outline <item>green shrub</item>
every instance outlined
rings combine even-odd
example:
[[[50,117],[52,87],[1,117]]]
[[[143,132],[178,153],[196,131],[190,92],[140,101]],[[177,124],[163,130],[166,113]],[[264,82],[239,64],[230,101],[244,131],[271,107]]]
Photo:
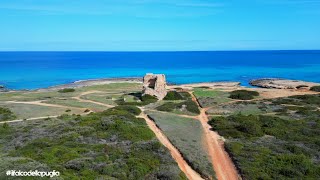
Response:
[[[132,114],[137,115],[141,114],[141,110],[135,106],[125,105],[120,105],[122,106],[117,106],[113,108],[111,108],[111,109],[123,111],[126,111]]]
[[[156,102],[158,100],[155,96],[151,96],[151,95],[146,94],[142,96],[141,97],[141,101],[146,102]]]
[[[171,112],[177,109],[181,109],[184,105],[186,109],[189,112],[197,114],[200,114],[200,111],[197,104],[191,100],[188,100],[180,103],[167,102],[162,105],[157,107],[156,109],[160,111]]]
[[[6,108],[0,107],[0,121],[4,121],[11,120],[15,118],[16,118],[16,117],[12,111],[10,109]]]
[[[0,169],[11,167],[15,167],[22,170],[28,170],[35,168],[45,171],[52,169],[59,171],[61,179],[130,179],[179,179],[181,172],[167,149],[156,139],[154,134],[148,127],[145,121],[134,116],[134,114],[138,114],[139,109],[133,106],[119,106],[100,113],[94,113],[83,116],[77,116],[65,115],[64,120],[54,119],[40,123],[31,121],[27,123],[16,123],[14,127],[6,128],[0,127],[0,141],[4,143],[0,146],[3,154],[0,158]],[[17,160],[15,162],[7,160]]]
[[[138,106],[142,106],[157,102],[158,100],[155,96],[147,95],[147,94],[140,97],[141,102],[125,102],[123,98],[119,99],[115,101],[118,105],[125,105]]]
[[[310,88],[311,91],[320,92],[320,86],[315,86],[313,87]]]
[[[178,104],[177,103],[169,102],[167,103],[166,103],[162,105],[157,107],[156,109],[160,111],[168,112],[172,112],[174,109],[178,108]]]
[[[192,99],[192,97],[190,93],[188,92],[179,92],[179,93],[183,98],[185,100]]]
[[[197,104],[193,101],[191,100],[188,100],[182,104],[185,104],[186,105],[186,109],[190,112],[197,114],[200,114],[200,111]]]
[[[5,129],[9,128],[9,124],[8,123],[4,123],[2,126],[4,130]]]
[[[164,100],[184,100],[183,96],[179,93],[175,91],[169,91],[165,97]]]
[[[60,93],[66,93],[75,92],[75,89],[71,88],[65,88],[57,91]]]
[[[234,99],[245,100],[249,100],[254,99],[255,96],[259,96],[259,93],[255,91],[239,90],[235,90],[237,91],[232,91],[230,94],[229,98]]]
[[[210,87],[206,86],[201,86],[197,88],[204,89],[212,89]]]

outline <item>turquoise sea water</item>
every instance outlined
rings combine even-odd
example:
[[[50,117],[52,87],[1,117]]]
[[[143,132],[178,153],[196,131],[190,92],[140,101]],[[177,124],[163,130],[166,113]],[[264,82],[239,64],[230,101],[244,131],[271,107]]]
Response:
[[[320,82],[320,51],[216,51],[212,52],[0,52],[0,85],[4,85],[11,89],[32,89],[43,88],[55,85],[69,83],[80,80],[103,78],[128,77],[140,77],[149,72],[166,74],[169,82],[178,84],[200,82],[227,81],[238,81],[245,85],[252,79],[269,77],[278,78],[296,79],[316,82]]]

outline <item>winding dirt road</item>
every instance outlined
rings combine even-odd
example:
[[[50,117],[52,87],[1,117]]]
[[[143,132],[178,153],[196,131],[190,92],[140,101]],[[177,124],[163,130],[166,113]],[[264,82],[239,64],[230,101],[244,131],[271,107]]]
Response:
[[[106,107],[111,108],[115,106],[111,105],[110,105],[103,103],[91,100],[84,99],[80,98],[85,95],[96,93],[100,93],[102,91],[89,91],[82,93],[79,95],[75,97],[71,97],[74,99],[80,102],[84,102],[91,103]]]
[[[170,152],[172,156],[177,163],[180,169],[184,172],[188,179],[193,180],[201,180],[203,179],[197,172],[192,169],[184,159],[181,154],[171,143],[168,139],[156,125],[143,111],[143,109],[141,109],[142,111],[141,115],[138,117],[143,118],[144,118],[146,122],[149,127],[155,134],[158,139]]]
[[[71,108],[76,109],[85,110],[85,108],[82,108],[67,106],[55,104],[51,104],[45,103],[41,101],[5,101],[4,103],[20,104],[38,105],[39,106],[53,107],[62,108]]]
[[[194,102],[196,102],[199,107],[201,112],[198,118],[200,121],[204,131],[204,135],[208,150],[209,155],[210,157],[218,180],[236,180],[240,179],[240,176],[239,176],[235,166],[232,161],[228,154],[225,150],[224,147],[224,143],[221,139],[221,136],[220,136],[215,132],[211,130],[211,126],[208,123],[209,120],[206,114],[206,109],[202,109],[196,98],[193,94],[194,93],[190,93]]]
[[[38,120],[42,119],[51,118],[55,118],[59,116],[44,116],[42,117],[37,117],[25,119],[19,119],[15,120],[5,121],[0,122],[0,124],[9,123],[19,122],[26,121]]]

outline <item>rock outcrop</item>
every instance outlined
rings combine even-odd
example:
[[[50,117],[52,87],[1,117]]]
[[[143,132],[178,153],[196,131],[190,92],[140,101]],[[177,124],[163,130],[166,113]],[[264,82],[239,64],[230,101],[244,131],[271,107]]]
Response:
[[[254,86],[265,88],[285,89],[305,89],[309,90],[311,87],[319,85],[318,83],[306,82],[297,80],[293,80],[279,79],[267,78],[269,79],[259,79],[250,81],[250,83],[253,87]]]
[[[149,73],[151,74],[146,74],[143,79],[143,95],[147,94],[150,95],[155,96],[160,100],[161,100],[167,95],[166,84],[166,79],[164,74],[153,74]]]
[[[1,85],[0,86],[0,92],[4,92],[8,91],[5,86]]]

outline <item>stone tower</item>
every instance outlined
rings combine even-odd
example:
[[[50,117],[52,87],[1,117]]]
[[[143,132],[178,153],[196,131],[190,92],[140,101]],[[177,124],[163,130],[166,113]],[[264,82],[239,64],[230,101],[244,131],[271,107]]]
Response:
[[[166,84],[166,79],[164,74],[154,74],[148,73],[150,74],[146,74],[143,79],[143,95],[147,94],[150,95],[155,96],[160,100],[161,100],[167,95]]]

